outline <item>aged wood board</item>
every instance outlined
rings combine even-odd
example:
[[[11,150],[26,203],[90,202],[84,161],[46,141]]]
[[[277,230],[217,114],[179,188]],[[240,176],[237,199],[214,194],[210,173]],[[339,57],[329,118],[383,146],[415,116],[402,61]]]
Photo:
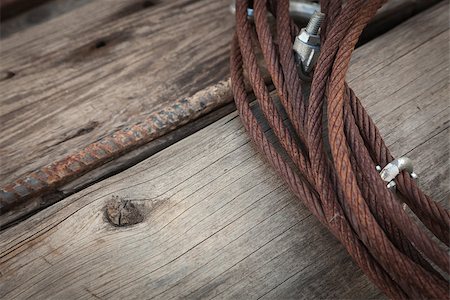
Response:
[[[291,193],[252,146],[235,112],[156,154],[137,165],[69,197],[26,220],[0,233],[0,298],[5,299],[58,299],[201,298],[279,299],[286,298],[383,298],[380,293],[353,263],[342,247]],[[448,161],[449,107],[448,99],[449,63],[448,54],[449,46],[448,1],[419,15],[356,51],[349,76],[350,82],[374,119],[395,155],[408,155],[415,163],[422,188],[436,200],[442,202],[449,198],[449,166],[444,162]],[[123,206],[134,207],[143,219],[138,224],[121,227],[113,226],[105,215],[105,206],[117,200]],[[121,224],[133,219],[123,214]]]
[[[25,11],[35,6],[39,5],[48,0],[35,0],[31,1],[23,0],[1,0],[0,3],[0,19],[3,20],[12,17]]]
[[[1,18],[0,35],[0,39],[3,39],[15,33],[19,32],[36,25],[46,22],[51,19],[58,17],[70,11],[78,8],[85,4],[92,2],[93,0],[55,0],[40,2],[21,0],[18,2],[27,2],[36,6],[37,7],[32,7],[28,10],[24,12],[18,11],[13,8],[12,12],[8,13],[11,17],[6,20]],[[0,9],[4,12],[4,7]]]
[[[9,158],[0,160],[0,185],[12,181],[20,176],[58,159],[90,143],[130,122],[130,117],[158,110],[169,103],[192,94],[228,77],[228,51],[234,23],[228,7],[229,0],[213,1],[136,1],[100,0],[84,5],[59,17],[17,33],[3,41],[0,56],[0,69],[3,75],[0,82],[1,116],[0,129],[2,133],[0,140],[1,156]]]
[[[130,118],[151,113],[181,98],[185,98],[228,77],[228,50],[234,22],[229,10],[230,0],[212,1],[97,0],[55,1],[49,2],[13,19],[3,22],[1,27],[2,47],[0,54],[0,132],[0,156],[0,186],[73,153],[104,136],[130,123]],[[394,0],[387,3],[378,14],[365,39],[371,38],[424,8],[433,4],[439,0]]]

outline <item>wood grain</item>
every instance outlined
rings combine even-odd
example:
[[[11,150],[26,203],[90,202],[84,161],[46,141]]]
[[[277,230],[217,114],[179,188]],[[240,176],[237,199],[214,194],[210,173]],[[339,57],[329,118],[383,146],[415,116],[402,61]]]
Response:
[[[100,0],[85,5],[60,17],[18,33],[3,41],[0,62],[3,78],[0,82],[1,130],[0,144],[1,156],[7,158],[0,161],[0,183],[3,184],[62,157],[88,144],[126,124],[132,116],[153,112],[177,99],[190,96],[196,92],[228,77],[228,59],[229,43],[234,25],[233,17],[228,11],[229,1],[137,1]]]
[[[214,1],[104,0],[94,1],[88,0],[66,1],[55,0],[2,24],[2,50],[0,54],[0,129],[2,133],[0,140],[0,182],[1,186],[77,151],[130,122],[130,118],[137,115],[146,115],[181,98],[189,97],[198,91],[228,78],[228,50],[233,24],[233,16],[229,13],[228,0]],[[421,10],[437,2],[439,0],[394,0],[385,5],[367,30],[369,34],[365,41],[390,28]]]
[[[363,44],[377,37],[393,28],[406,20],[428,8],[443,0],[390,0],[381,7],[377,14],[367,27],[364,30],[358,42],[359,45]]]
[[[5,19],[10,18],[19,14],[36,6],[40,5],[49,0],[31,0],[33,1],[25,0],[0,0],[0,21],[3,21]]]
[[[69,197],[0,234],[1,263],[0,297],[4,299],[52,299],[156,298],[161,299],[184,298],[254,299],[317,298],[383,298],[379,292],[353,263],[340,245],[291,194],[251,145],[235,112],[156,154],[135,166]],[[377,123],[395,155],[407,154],[415,163],[422,187],[437,201],[446,201],[450,195],[447,180],[449,175],[448,156],[449,112],[448,95],[449,65],[448,56],[449,46],[448,2],[418,16],[356,51],[349,77],[350,82]],[[128,200],[144,214],[144,222],[128,227],[115,227],[105,218],[105,206],[112,200]]]
[[[26,1],[29,2],[35,2],[34,5],[40,4],[39,5],[19,14],[20,15],[12,16],[7,19],[1,19],[0,34],[0,39],[3,39],[13,34],[24,30],[31,27],[48,21],[80,7],[85,4],[92,2],[93,0],[52,0],[50,1],[43,1],[41,4],[36,1]]]

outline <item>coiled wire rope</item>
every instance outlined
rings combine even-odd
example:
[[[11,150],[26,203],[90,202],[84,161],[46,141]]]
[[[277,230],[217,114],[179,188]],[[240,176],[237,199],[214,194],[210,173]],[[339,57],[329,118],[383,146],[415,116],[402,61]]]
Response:
[[[253,142],[294,193],[307,207],[333,234],[344,246],[353,259],[371,280],[390,298],[427,298],[444,299],[449,297],[448,287],[449,260],[448,256],[450,216],[449,212],[424,194],[406,172],[401,172],[396,179],[397,193],[390,191],[376,169],[376,165],[385,166],[393,159],[378,130],[355,94],[345,81],[351,55],[363,29],[385,1],[381,0],[340,0],[322,1],[321,8],[325,16],[321,29],[321,51],[310,83],[300,76],[292,46],[299,30],[289,17],[289,1],[248,0],[237,0],[236,5],[236,33],[233,39],[230,62],[232,89],[240,117]],[[274,97],[264,79],[256,54],[259,48],[278,97]],[[250,103],[250,97],[246,89],[246,77],[256,98],[257,105],[262,112],[263,118],[258,117]],[[264,131],[264,122],[270,126],[278,143],[271,142]],[[403,201],[425,226],[429,232],[401,207]],[[247,8],[253,8],[253,22],[247,16]],[[269,12],[275,17],[274,24],[270,24],[267,16]]]

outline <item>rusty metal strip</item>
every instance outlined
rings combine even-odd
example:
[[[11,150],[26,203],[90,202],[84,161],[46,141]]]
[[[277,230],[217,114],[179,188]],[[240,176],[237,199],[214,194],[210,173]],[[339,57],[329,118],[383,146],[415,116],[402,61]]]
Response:
[[[161,136],[233,100],[230,87],[230,79],[211,86],[198,92],[191,97],[179,100],[160,111],[154,112],[132,124],[109,135],[62,159],[28,174],[0,188],[0,215],[4,215],[18,207],[23,206],[28,199],[43,195],[113,159]]]

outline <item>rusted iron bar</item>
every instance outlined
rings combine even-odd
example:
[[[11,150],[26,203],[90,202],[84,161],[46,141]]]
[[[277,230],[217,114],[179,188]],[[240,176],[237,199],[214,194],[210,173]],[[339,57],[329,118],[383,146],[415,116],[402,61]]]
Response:
[[[162,110],[154,112],[130,125],[111,134],[62,159],[24,176],[11,183],[4,186],[0,189],[0,216],[9,212],[17,207],[21,207],[28,199],[49,193],[64,184],[123,154],[155,139],[223,105],[232,101],[232,97],[229,79],[211,86],[198,92],[191,97],[180,99]]]

